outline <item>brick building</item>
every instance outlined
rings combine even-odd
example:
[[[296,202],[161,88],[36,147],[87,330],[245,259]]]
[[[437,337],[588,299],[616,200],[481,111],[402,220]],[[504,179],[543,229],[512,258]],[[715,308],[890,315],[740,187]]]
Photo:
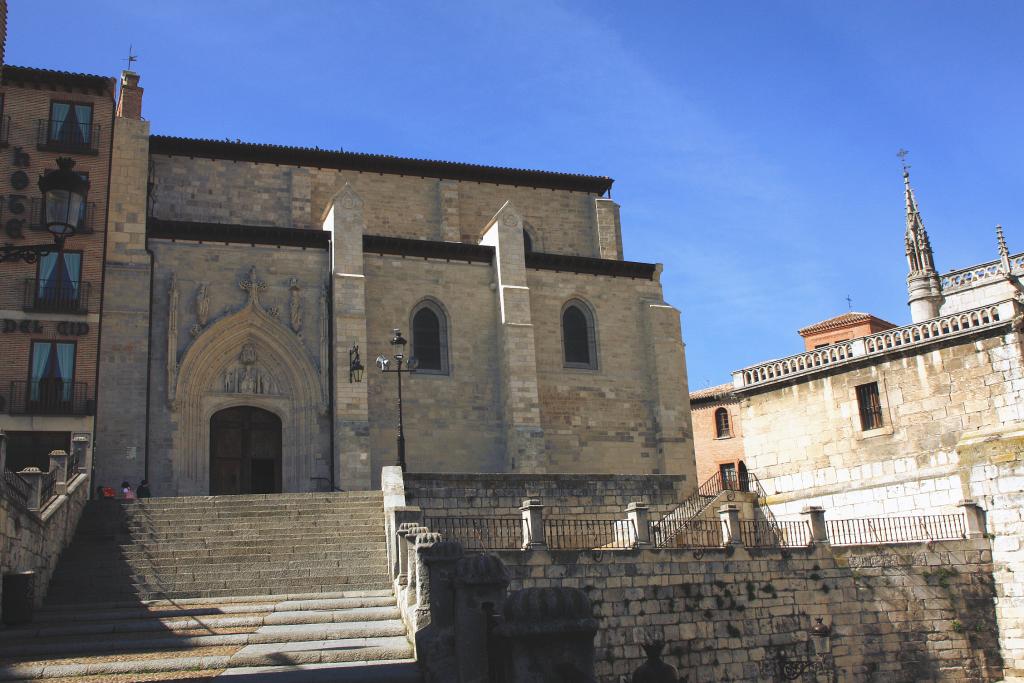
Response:
[[[698,481],[703,482],[719,474],[725,482],[739,482],[748,476],[743,453],[743,432],[739,400],[732,390],[732,383],[714,386],[691,392],[689,396],[694,438],[694,448]]]
[[[106,205],[115,80],[99,76],[5,65],[0,78],[0,176],[3,180],[0,226],[4,243],[14,246],[54,243],[42,224],[41,197],[37,184],[40,174],[55,169],[58,156],[75,160],[74,170],[88,177],[90,189],[77,234],[67,241],[64,252],[43,255],[37,263],[6,262],[0,275],[0,337],[4,352],[0,356],[0,427],[8,436],[8,468],[48,467],[47,453],[53,449],[76,450],[87,459],[92,439],[95,408],[100,304],[102,284]]]
[[[125,73],[115,128],[97,447],[99,483],[149,477],[157,495],[366,488],[377,483],[381,466],[395,463],[396,377],[378,372],[372,359],[389,349],[393,329],[400,327],[421,367],[402,380],[407,457],[410,471],[667,473],[693,475],[692,441],[679,313],[663,301],[658,265],[623,261],[618,205],[608,198],[611,178],[253,144],[152,136],[142,118],[138,76]],[[350,381],[350,364],[357,348],[366,370],[363,381]]]

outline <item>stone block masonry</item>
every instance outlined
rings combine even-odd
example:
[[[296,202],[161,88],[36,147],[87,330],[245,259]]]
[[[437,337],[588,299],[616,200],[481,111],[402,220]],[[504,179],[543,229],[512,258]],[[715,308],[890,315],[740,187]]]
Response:
[[[425,517],[498,516],[519,518],[522,501],[527,498],[538,499],[545,505],[545,517],[578,517],[625,518],[625,509],[631,502],[643,500],[649,504],[651,517],[665,514],[676,507],[692,487],[689,481],[682,475],[593,475],[558,474],[544,475],[512,474],[429,474],[405,473],[406,504],[420,507]]]
[[[702,552],[680,549],[624,551],[536,551],[498,553],[511,574],[510,589],[556,587],[582,589],[590,599],[600,627],[596,638],[596,674],[600,683],[620,683],[646,659],[640,645],[654,636],[667,642],[664,660],[678,668],[682,681],[745,681],[772,680],[763,671],[780,648],[791,658],[809,658],[810,630],[819,616],[832,630],[830,645],[837,682],[996,681],[1002,678],[991,586],[991,555],[987,540],[981,539],[940,543],[853,547],[833,550],[826,545],[781,550],[745,548],[708,549]]]

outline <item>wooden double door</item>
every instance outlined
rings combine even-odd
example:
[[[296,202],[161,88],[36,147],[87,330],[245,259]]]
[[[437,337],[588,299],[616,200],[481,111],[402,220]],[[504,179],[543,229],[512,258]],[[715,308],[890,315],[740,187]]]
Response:
[[[281,452],[281,420],[271,412],[256,407],[240,406],[219,411],[212,416],[210,427],[210,495],[221,495],[277,493],[282,491]]]

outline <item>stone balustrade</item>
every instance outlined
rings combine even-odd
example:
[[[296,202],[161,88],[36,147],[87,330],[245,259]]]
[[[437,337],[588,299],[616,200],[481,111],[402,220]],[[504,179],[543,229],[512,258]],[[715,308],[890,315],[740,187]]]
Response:
[[[965,289],[975,285],[984,280],[994,279],[1004,275],[1004,269],[1000,260],[996,260],[941,274],[940,286],[944,294],[948,294]],[[1011,274],[1019,276],[1024,274],[1024,253],[1009,257]]]
[[[862,358],[928,344],[937,340],[950,338],[1010,322],[1021,307],[1015,300],[1006,300],[997,303],[892,329],[752,366],[733,372],[733,385],[736,390],[765,385],[825,370],[829,368],[850,363]]]

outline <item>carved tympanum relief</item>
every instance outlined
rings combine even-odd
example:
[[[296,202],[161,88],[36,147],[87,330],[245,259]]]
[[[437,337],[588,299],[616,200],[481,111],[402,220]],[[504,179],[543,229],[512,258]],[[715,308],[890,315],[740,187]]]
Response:
[[[229,367],[224,370],[222,381],[222,391],[227,393],[273,395],[280,394],[279,384],[269,372],[258,364],[256,345],[250,341],[243,344],[238,359],[238,363]]]

